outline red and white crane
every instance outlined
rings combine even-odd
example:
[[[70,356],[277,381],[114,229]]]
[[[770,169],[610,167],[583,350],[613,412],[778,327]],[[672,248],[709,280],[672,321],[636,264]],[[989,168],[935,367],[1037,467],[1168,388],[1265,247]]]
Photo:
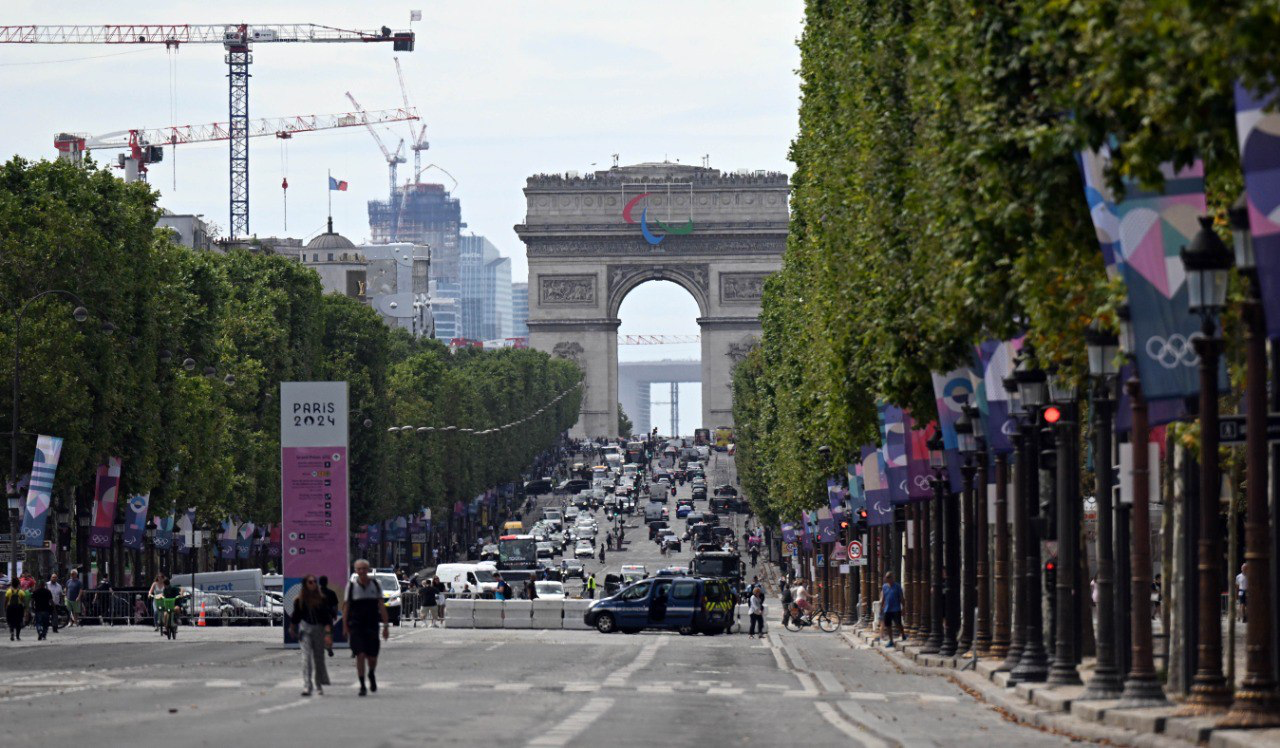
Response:
[[[230,124],[225,121],[200,125],[183,125],[152,129],[138,128],[95,135],[67,132],[57,134],[53,140],[60,159],[79,163],[84,153],[96,150],[128,149],[129,153],[120,155],[119,165],[125,169],[126,181],[136,181],[147,169],[147,164],[161,161],[162,147],[196,143],[229,140],[231,136]],[[348,112],[318,115],[303,115],[256,119],[249,122],[247,137],[273,136],[285,140],[298,133],[418,120],[418,112],[413,109],[396,108],[384,110]]]
[[[394,51],[414,51],[415,34],[412,30],[394,31],[385,26],[375,31],[350,30],[310,23],[280,24],[113,24],[91,25],[26,25],[0,26],[0,44],[155,44],[174,49],[184,44],[222,44],[229,70],[229,111],[228,136],[230,156],[229,182],[230,212],[230,238],[248,234],[249,219],[248,186],[248,142],[249,132],[248,99],[249,66],[252,62],[251,45],[267,43],[391,43]]]

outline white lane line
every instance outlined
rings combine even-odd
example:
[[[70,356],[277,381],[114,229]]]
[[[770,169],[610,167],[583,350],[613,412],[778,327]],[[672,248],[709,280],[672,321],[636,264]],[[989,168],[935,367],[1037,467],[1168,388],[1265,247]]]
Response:
[[[832,693],[840,693],[845,690],[832,671],[814,671],[814,675],[825,691]]]
[[[604,680],[604,687],[619,688],[624,687],[632,674],[641,669],[650,665],[660,649],[666,642],[666,638],[659,638],[644,646],[633,661],[615,671]]]
[[[428,682],[419,686],[419,690],[452,690],[458,687],[460,684],[453,682]]]
[[[483,651],[490,652],[504,645],[506,642],[497,642],[487,647]]]
[[[744,694],[745,689],[741,688],[725,687],[715,687],[707,689],[706,695],[737,696]]]
[[[565,745],[584,731],[613,705],[615,699],[609,698],[592,698],[584,706],[560,722],[550,730],[529,741],[527,746],[536,746],[557,747]]]
[[[889,744],[860,730],[842,717],[836,709],[826,702],[815,702],[815,706],[823,718],[834,727],[856,743],[867,748],[889,748]]]
[[[816,696],[819,694],[819,690],[815,684],[813,678],[809,673],[797,672],[795,674],[799,680],[805,694]]]
[[[566,693],[579,692],[577,693],[596,692],[600,690],[601,685],[593,683],[570,683],[564,685],[563,690]]]
[[[884,693],[868,692],[850,692],[845,695],[849,698],[860,701],[872,701],[883,702],[887,701],[887,697]]]
[[[210,688],[239,688],[243,686],[242,681],[236,680],[210,680],[205,682],[205,687]]]
[[[257,714],[264,715],[280,712],[308,704],[313,703],[313,699],[299,699],[299,700],[257,710]]]
[[[926,702],[947,703],[954,703],[958,702],[958,698],[954,696],[933,694],[918,694],[918,698],[922,701]]]
[[[649,693],[670,694],[674,693],[674,688],[669,685],[648,684],[646,685],[640,685],[636,687],[637,692],[644,693]]]
[[[494,685],[494,691],[513,692],[524,692],[531,689],[531,684],[525,683],[498,683]]]

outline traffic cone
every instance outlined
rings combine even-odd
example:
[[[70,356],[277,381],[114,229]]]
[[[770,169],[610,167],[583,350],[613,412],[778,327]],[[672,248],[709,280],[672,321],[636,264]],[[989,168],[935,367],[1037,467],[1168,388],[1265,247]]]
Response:
[[[202,602],[197,624],[198,627],[203,627],[207,626],[206,619],[205,603]]]

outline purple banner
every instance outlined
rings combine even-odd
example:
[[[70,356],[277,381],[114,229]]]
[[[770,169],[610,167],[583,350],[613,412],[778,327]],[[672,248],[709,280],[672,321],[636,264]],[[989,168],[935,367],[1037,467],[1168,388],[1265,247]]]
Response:
[[[943,374],[932,373],[934,388],[938,411],[938,424],[942,431],[945,448],[945,459],[948,477],[952,492],[959,492],[962,487],[961,461],[958,449],[958,440],[954,425],[962,413],[962,407],[967,404],[976,404],[976,373],[971,369],[966,367]]]
[[[893,509],[888,488],[886,470],[883,453],[875,446],[862,447],[863,465],[863,480],[868,516],[868,526],[888,525],[893,515]]]
[[[866,498],[862,473],[862,465],[860,461],[847,465],[846,471],[849,489],[848,490],[850,509],[856,520],[860,511],[866,509]]]
[[[221,524],[221,531],[217,543],[217,548],[218,558],[225,560],[233,560],[236,556],[236,550],[238,522],[234,520],[224,520]]]
[[[61,437],[38,435],[33,465],[29,480],[20,530],[25,546],[31,548],[43,547],[47,520],[51,503],[51,496],[63,441]]]
[[[784,542],[791,543],[796,543],[796,532],[794,524],[789,522],[785,522],[781,524],[781,533]]]
[[[1269,338],[1280,339],[1280,115],[1270,105],[1274,101],[1260,98],[1238,83],[1235,90],[1238,136],[1248,204],[1249,221],[1256,258],[1260,297],[1263,303]]]
[[[911,414],[906,414],[906,420],[908,443],[908,494],[911,501],[930,500],[933,495],[930,479],[931,474],[927,441],[936,428],[936,423],[917,424]]]
[[[168,550],[173,546],[175,521],[175,517],[171,514],[165,517],[156,517],[154,520],[155,528],[153,536],[153,547],[159,551],[164,551]]]
[[[117,457],[109,457],[106,463],[98,467],[95,484],[95,496],[88,545],[94,548],[111,548],[117,507],[119,482],[122,470],[122,459]]]
[[[838,534],[836,526],[831,510],[827,507],[820,507],[816,512],[817,538],[820,543],[830,543],[835,542],[838,538]]]
[[[236,557],[240,559],[249,559],[252,548],[255,525],[251,522],[247,522],[239,526],[237,531],[236,548]]]
[[[142,550],[145,546],[145,535],[149,502],[149,493],[130,496],[126,503],[125,512],[126,518],[122,542],[125,547],[136,550]]]
[[[891,504],[904,504],[909,500],[907,438],[904,411],[899,407],[885,403],[878,406],[882,433],[882,448],[886,469],[886,480]]]
[[[368,534],[367,540],[370,545],[376,546],[382,542],[383,536],[381,522],[375,522],[368,525],[367,536]]]

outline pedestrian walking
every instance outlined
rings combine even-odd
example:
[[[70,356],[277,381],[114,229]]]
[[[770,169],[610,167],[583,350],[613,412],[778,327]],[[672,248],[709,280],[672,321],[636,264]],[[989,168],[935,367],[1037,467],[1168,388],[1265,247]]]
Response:
[[[329,579],[323,575],[318,578],[318,584],[322,595],[329,610],[331,618],[331,627],[336,626],[341,616],[339,602],[336,593],[328,585]],[[326,648],[329,657],[333,657],[334,653],[331,638],[327,641]]]
[[[45,640],[47,636],[53,604],[52,603],[53,597],[44,581],[39,581],[31,594],[30,605],[32,615],[37,634],[38,640]]]
[[[58,575],[52,572],[47,587],[52,597],[52,609],[55,614],[51,616],[51,624],[53,632],[57,633],[59,629],[58,622],[57,609],[63,606],[64,602],[64,587],[60,584]]]
[[[379,619],[382,625],[382,640],[389,638],[389,617],[384,601],[380,585],[370,576],[371,566],[368,560],[360,559],[353,564],[357,578],[349,582],[342,612],[344,632],[356,660],[356,667],[360,685],[359,696],[366,696],[368,692],[377,692],[376,669],[380,646],[378,635]],[[366,672],[368,677],[368,689],[366,689]]]
[[[902,612],[903,592],[901,587],[895,580],[893,572],[887,572],[884,576],[884,581],[881,592],[881,619],[882,629],[887,629],[888,641],[886,647],[891,648],[895,646],[893,635],[893,627],[896,622],[903,639],[905,635],[901,616]]]
[[[432,610],[432,621],[431,625],[434,627],[444,625],[446,602],[446,596],[444,586],[438,576],[433,577],[431,587],[434,591],[434,606]]]
[[[758,634],[762,639],[764,635],[764,595],[763,590],[760,586],[755,586],[749,599],[748,604],[748,609],[750,622],[749,629],[749,638],[753,638]]]
[[[606,551],[604,545],[601,545],[599,551],[599,560],[601,564],[604,564],[606,560]]]
[[[316,692],[323,696],[323,687],[330,684],[325,657],[325,650],[332,647],[332,611],[314,575],[308,573],[303,579],[301,589],[295,601],[290,619],[292,633],[299,642],[303,658],[303,697],[311,696],[314,684]]]
[[[751,566],[754,568],[757,564],[759,552],[759,548],[752,546],[749,551],[750,559]]]
[[[530,600],[536,600],[538,597],[536,589],[536,585],[532,577],[525,581],[524,590],[524,598]]]
[[[1247,622],[1247,588],[1248,580],[1246,572],[1248,564],[1241,565],[1240,571],[1235,578],[1235,583],[1237,591],[1237,617],[1242,622]]]
[[[11,641],[21,641],[21,629],[25,626],[28,613],[28,604],[27,593],[19,586],[15,585],[8,588],[5,594],[5,614]]]
[[[69,571],[69,576],[66,587],[66,603],[69,613],[70,625],[79,626],[80,622],[81,601],[80,598],[83,591],[83,586],[79,576],[78,570],[73,568]]]

